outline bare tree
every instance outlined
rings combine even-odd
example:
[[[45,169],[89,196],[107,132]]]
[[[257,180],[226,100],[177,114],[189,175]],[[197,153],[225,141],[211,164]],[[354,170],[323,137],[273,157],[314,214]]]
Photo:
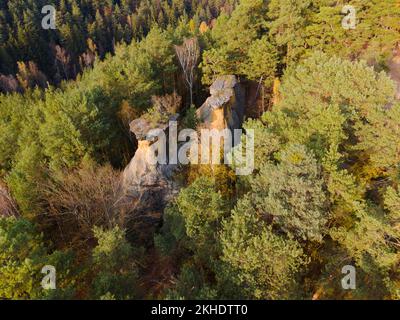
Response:
[[[61,65],[64,75],[65,79],[68,79],[69,72],[68,71],[69,64],[71,59],[70,60],[70,56],[65,49],[58,45],[54,46],[56,62],[57,60]]]
[[[162,96],[153,96],[151,97],[152,103],[156,110],[162,113],[170,115],[178,112],[181,106],[182,102],[182,98],[175,91],[171,94],[169,94]]]
[[[21,90],[18,80],[12,75],[4,75],[0,74],[0,92],[7,92],[5,93],[12,92],[20,92]]]
[[[23,88],[25,90],[29,88],[33,88],[38,85],[41,88],[47,88],[48,84],[47,79],[43,72],[40,71],[35,62],[29,61],[28,63],[22,62],[17,62],[18,67],[18,71],[17,78],[20,84]]]
[[[114,169],[110,165],[100,166],[91,164],[87,164],[78,169],[54,174],[53,179],[42,186],[43,198],[43,202],[47,208],[49,221],[55,222],[58,226],[63,238],[87,240],[92,237],[92,230],[94,226],[108,228],[112,228],[117,225],[124,229],[125,217],[131,210],[131,203],[122,201],[122,196],[120,186],[120,172]]]
[[[197,38],[191,38],[189,39],[185,39],[184,43],[180,46],[175,46],[176,53],[183,70],[185,80],[190,92],[190,102],[193,106],[193,86],[194,82],[195,72],[200,55],[200,49],[199,44]]]
[[[6,217],[15,216],[15,217],[19,216],[18,210],[17,206],[15,202],[12,198],[5,184],[0,180],[0,217]]]
[[[86,52],[81,55],[80,60],[82,70],[84,68],[86,68],[93,67],[95,60],[95,54],[93,53],[89,50],[86,51]]]

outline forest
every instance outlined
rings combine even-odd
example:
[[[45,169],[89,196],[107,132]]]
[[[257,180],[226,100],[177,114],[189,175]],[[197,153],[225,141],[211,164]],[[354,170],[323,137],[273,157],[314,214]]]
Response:
[[[29,0],[0,1],[0,300],[60,299],[65,300],[198,300],[217,299],[270,300],[400,300],[400,1],[394,0]],[[199,117],[209,96],[223,99],[212,91],[218,81],[235,78],[245,95],[233,104],[245,108],[242,131],[254,132],[254,171],[249,175],[236,175],[234,164],[182,164],[167,178],[156,176],[148,164],[138,163],[146,145],[137,131],[166,124],[173,114],[179,114],[179,128],[201,129],[205,125]],[[51,4],[56,10],[56,29],[42,29],[42,7]],[[344,266],[355,266],[357,286],[347,291],[342,285]],[[55,266],[57,288],[43,289],[43,266]],[[354,8],[354,26],[348,27],[349,11],[342,7]]]

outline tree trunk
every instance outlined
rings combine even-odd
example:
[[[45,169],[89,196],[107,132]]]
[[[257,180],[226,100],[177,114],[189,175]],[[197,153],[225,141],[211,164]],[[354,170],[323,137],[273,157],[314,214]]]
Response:
[[[193,104],[193,90],[192,85],[188,86],[191,88],[189,88],[190,92],[190,108]]]

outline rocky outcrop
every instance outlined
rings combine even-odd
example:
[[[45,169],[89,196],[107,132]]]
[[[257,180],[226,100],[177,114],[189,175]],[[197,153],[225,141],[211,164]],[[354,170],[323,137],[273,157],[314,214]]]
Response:
[[[137,119],[131,123],[131,130],[135,135],[138,141],[138,148],[132,160],[123,173],[122,178],[123,201],[129,202],[129,208],[132,208],[127,222],[129,229],[133,231],[131,238],[142,243],[149,243],[152,239],[155,230],[162,221],[162,213],[166,205],[174,196],[178,190],[176,183],[173,180],[173,175],[178,166],[174,165],[154,163],[155,154],[151,147],[156,142],[156,138],[148,135],[149,131],[156,128],[144,119]],[[168,124],[161,124],[156,127],[168,133]],[[178,115],[170,117],[170,121],[176,120]]]
[[[173,180],[179,165],[163,164],[154,164],[154,151],[151,146],[157,142],[157,138],[148,134],[154,128],[163,130],[168,138],[169,123],[155,125],[144,117],[131,122],[130,128],[138,140],[138,148],[133,159],[123,173],[122,179],[123,201],[128,201],[133,208],[129,214],[128,229],[133,231],[132,240],[137,240],[143,243],[148,243],[152,240],[155,231],[162,221],[162,214],[166,205],[179,193],[179,185]],[[197,111],[197,115],[200,121],[200,127],[220,130],[228,128],[233,129],[241,128],[245,112],[245,90],[235,76],[224,76],[217,79],[210,88],[211,95]],[[170,121],[176,121],[178,116],[170,116]]]
[[[234,75],[227,76],[221,76],[214,82],[210,88],[210,93],[211,95],[197,111],[197,115],[202,126],[207,128],[221,130],[226,128],[233,129],[237,129],[241,127],[245,113],[245,90]]]

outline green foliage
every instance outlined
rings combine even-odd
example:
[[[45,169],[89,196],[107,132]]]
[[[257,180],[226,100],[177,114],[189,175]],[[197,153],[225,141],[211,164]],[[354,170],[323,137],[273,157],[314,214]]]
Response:
[[[176,205],[177,204],[171,204],[164,210],[163,221],[163,225],[159,234],[155,235],[155,247],[164,255],[171,255],[174,249],[178,248],[181,243],[186,243],[187,239],[186,231],[185,222]]]
[[[0,98],[1,102],[0,115],[0,134],[2,143],[0,145],[0,174],[2,175],[11,169],[13,160],[14,161],[17,150],[16,146],[23,128],[27,121],[27,116],[30,112],[30,107],[32,103],[32,93],[30,92],[23,96],[18,94],[6,95],[1,95]]]
[[[327,212],[325,206],[325,196],[323,190],[323,182],[320,168],[312,154],[309,153],[304,146],[298,145],[291,145],[279,154],[279,162],[277,165],[270,163],[261,168],[260,173],[250,181],[251,191],[251,202],[253,203],[254,209],[259,215],[264,216],[267,220],[271,219],[273,225],[277,225],[284,232],[301,240],[321,241],[324,233],[325,226],[327,222]]]
[[[97,159],[111,143],[114,135],[109,122],[105,114],[109,106],[105,104],[106,100],[101,90],[97,89],[87,92],[82,92],[72,89],[66,93],[62,92],[46,92],[46,99],[43,108],[43,114],[44,122],[40,125],[39,132],[39,137],[44,148],[43,152],[50,160],[49,167],[56,169],[66,167],[70,168],[78,165],[85,156],[91,156]]]
[[[375,187],[375,179],[392,178],[397,162],[397,143],[393,137],[396,133],[395,120],[398,108],[393,102],[394,93],[392,81],[383,73],[377,73],[363,62],[351,62],[337,58],[331,58],[324,54],[316,53],[297,67],[288,71],[283,80],[281,90],[282,99],[276,106],[273,112],[264,115],[263,120],[271,131],[287,144],[300,143],[305,145],[316,154],[316,158],[321,164],[319,183],[311,183],[320,190],[321,197],[316,203],[321,203],[324,198],[322,190],[327,189],[326,200],[330,207],[316,206],[323,215],[302,227],[303,232],[315,222],[325,224],[328,218],[334,222],[328,233],[339,245],[347,251],[348,259],[355,261],[364,273],[364,277],[376,287],[388,288],[377,291],[367,291],[357,293],[364,297],[388,294],[389,286],[382,283],[390,283],[391,273],[398,260],[397,248],[389,239],[397,237],[382,209],[378,195],[374,196],[368,191]],[[260,182],[257,195],[261,194],[261,187],[268,186],[268,177],[273,181],[279,181],[275,171],[268,170],[266,174],[266,181]],[[280,188],[270,199],[275,208],[285,194]],[[304,185],[293,189],[290,196],[307,189]],[[297,200],[292,202],[290,207],[295,208],[303,202]],[[293,187],[297,183],[289,178],[288,186]],[[282,152],[276,155],[279,161],[283,161]],[[292,220],[285,223],[285,227],[290,226]],[[381,190],[374,190],[379,195]],[[319,194],[314,190],[313,195]],[[307,180],[301,179],[303,184]]]
[[[277,45],[285,49],[285,62],[289,65],[295,58],[304,53],[305,47],[304,30],[307,25],[307,21],[310,15],[309,8],[312,2],[313,1],[307,0],[294,1],[288,0],[272,0],[269,2],[268,15],[271,20],[268,25],[270,34],[275,40]]]
[[[135,298],[139,291],[137,281],[138,274],[137,257],[134,256],[138,254],[134,252],[130,244],[126,241],[124,231],[116,227],[110,230],[105,230],[94,227],[94,235],[98,243],[93,250],[92,256],[94,272],[95,276],[93,282],[93,297],[96,299],[108,299],[111,297],[114,299],[130,299]]]
[[[268,23],[269,33],[284,54],[284,62],[290,66],[317,49],[333,55],[340,56],[344,58],[374,60],[375,64],[385,65],[386,61],[397,41],[400,31],[397,22],[400,16],[400,8],[395,0],[384,1],[374,0],[367,3],[362,0],[351,1],[348,5],[354,6],[356,13],[356,28],[347,30],[341,26],[345,15],[341,12],[346,3],[329,0],[312,1],[308,0],[295,1],[285,0],[272,0],[269,4],[268,16],[272,20]]]
[[[215,299],[219,296],[215,289],[210,288],[205,282],[205,275],[200,272],[194,265],[185,264],[182,268],[176,285],[166,293],[166,300],[179,300],[183,299],[198,300],[204,300]]]
[[[223,215],[225,221],[207,228],[219,234],[215,246],[207,244],[208,248],[215,248],[212,261],[198,260],[204,242],[199,240],[187,247],[194,253],[184,258],[203,272],[189,273],[183,263],[179,283],[172,290],[176,297],[192,297],[187,288],[213,288],[219,297],[265,299],[290,298],[304,296],[308,282],[299,283],[299,276],[307,274],[313,283],[323,287],[316,292],[324,297],[363,298],[396,297],[399,278],[396,268],[398,264],[398,216],[396,212],[398,169],[398,104],[394,103],[394,84],[384,72],[378,73],[364,62],[353,62],[316,52],[297,66],[287,69],[281,85],[279,102],[259,120],[248,120],[243,127],[255,130],[255,170],[252,176],[239,178],[233,202],[237,201],[235,209]],[[197,212],[193,189],[182,190],[179,202],[188,199],[175,207],[176,216],[181,213],[188,238],[178,243],[190,243],[190,237],[198,237],[197,224]],[[334,282],[341,278],[337,264],[337,259],[354,263],[363,282],[354,293],[343,294]],[[207,199],[204,203],[212,203],[207,193],[195,192],[198,198]],[[321,274],[311,273],[326,268]]]
[[[186,129],[196,129],[199,122],[196,112],[197,110],[193,104],[186,112],[186,113],[182,121],[182,127]]]
[[[186,231],[187,236],[191,238],[196,242],[207,240],[212,234],[220,220],[224,214],[224,205],[222,197],[220,193],[216,191],[215,183],[211,178],[204,177],[197,180],[189,187],[181,191],[177,201],[177,208],[181,213],[185,221]]]
[[[263,120],[269,123],[275,132],[283,136],[286,141],[303,144],[311,148],[319,158],[323,157],[325,152],[332,148],[345,147],[348,154],[355,143],[355,137],[363,139],[365,127],[372,125],[365,121],[365,117],[383,117],[385,113],[384,107],[393,101],[394,95],[393,83],[385,73],[376,73],[362,61],[354,63],[317,52],[297,67],[288,71],[285,76],[281,89],[282,100],[275,108],[277,112],[265,114]]]
[[[73,78],[87,67],[91,67],[95,59],[103,58],[109,53],[114,53],[116,43],[133,43],[145,36],[157,26],[164,28],[177,28],[189,30],[188,21],[193,16],[196,30],[202,21],[208,23],[219,15],[221,11],[225,10],[229,12],[237,0],[210,0],[206,2],[200,2],[195,0],[161,1],[156,2],[148,0],[133,1],[118,1],[74,0],[52,1],[15,0],[12,4],[0,3],[0,73],[7,74],[16,74],[18,61],[34,61],[53,84],[59,84],[61,80]],[[40,10],[46,5],[53,5],[56,9],[56,30],[45,30],[41,28],[41,21],[44,16]],[[156,47],[158,43],[154,41],[151,45]],[[166,59],[164,63],[170,63]]]
[[[393,226],[394,230],[393,229],[394,233],[398,238],[400,235],[399,225],[400,221],[399,219],[400,217],[400,195],[399,191],[396,191],[393,187],[389,187],[386,192],[385,195],[385,201],[384,199],[385,208],[388,212],[388,217],[389,223]]]
[[[400,144],[398,139],[400,126],[400,104],[388,105],[383,109],[373,110],[367,115],[368,124],[361,126],[359,134],[360,141],[356,148],[356,149],[366,153],[369,158],[368,160],[369,166],[381,173],[385,171],[393,175],[396,171],[400,160]]]
[[[265,0],[258,0],[254,1],[242,0],[235,9],[230,17],[223,15],[219,17],[215,26],[212,30],[212,36],[214,43],[212,48],[204,52],[202,65],[203,77],[203,83],[208,84],[212,83],[216,76],[231,74],[247,76],[250,79],[258,79],[263,76],[266,84],[270,84],[275,74],[277,63],[277,56],[275,48],[270,43],[267,37],[261,37],[262,33],[266,27],[266,18],[267,6]]]
[[[242,72],[248,79],[255,80],[262,80],[267,87],[271,86],[276,74],[277,70],[277,66],[278,54],[275,47],[271,44],[266,36],[265,36],[260,39],[255,40],[251,45],[248,52],[248,59],[244,64],[242,68]]]
[[[32,144],[24,146],[17,154],[17,159],[14,164],[13,168],[7,177],[6,181],[10,188],[13,196],[16,200],[22,213],[27,217],[33,218],[36,215],[40,213],[40,183],[44,180],[43,163],[43,157],[41,153],[40,148],[37,143],[33,142]]]
[[[218,297],[216,289],[208,282],[208,278],[213,274],[214,267],[220,252],[218,233],[221,227],[221,223],[228,210],[225,202],[220,192],[217,192],[215,181],[207,177],[200,177],[189,186],[181,191],[174,204],[169,206],[165,212],[163,229],[155,238],[156,246],[162,254],[177,255],[181,263],[177,283],[166,292],[167,299],[205,299]]]
[[[109,94],[115,99],[121,101],[124,99],[134,106],[143,109],[147,107],[151,96],[157,94],[163,89],[164,93],[171,92],[172,77],[176,67],[173,60],[174,55],[172,43],[167,33],[155,27],[143,41],[129,45],[121,45],[116,48],[115,56],[107,58],[104,62],[99,64],[97,73],[93,74],[87,74],[88,78],[95,77],[97,81],[101,81]]]
[[[218,249],[216,245],[216,233],[226,212],[226,204],[220,192],[216,191],[216,185],[213,179],[206,177],[200,177],[191,185],[181,191],[174,205],[170,206],[166,211],[165,219],[162,238],[159,236],[156,238],[160,248],[164,248],[164,252],[171,250],[171,245],[182,245],[186,248],[196,253],[196,257],[201,260],[206,262],[213,259],[213,254],[217,253]]]
[[[303,255],[303,251],[296,241],[284,238],[274,233],[271,228],[263,220],[254,215],[253,207],[251,201],[245,198],[239,202],[229,219],[225,220],[221,234],[222,254],[221,260],[224,263],[218,276],[223,285],[223,289],[229,297],[251,299],[280,299],[290,296],[296,274],[307,261]]]
[[[281,142],[278,136],[271,132],[271,130],[267,127],[259,120],[248,119],[244,125],[244,130],[254,130],[254,166],[255,172],[259,172],[260,169],[271,160],[273,160],[273,154],[281,149]]]
[[[156,127],[158,125],[164,124],[168,123],[169,117],[168,115],[161,112],[155,107],[151,107],[151,108],[147,110],[147,112],[141,118],[149,122],[152,126]]]
[[[311,23],[306,27],[307,43],[313,48],[323,50],[328,53],[337,55],[343,57],[355,58],[368,60],[373,59],[378,64],[384,65],[393,48],[397,42],[398,37],[400,33],[400,28],[396,22],[400,17],[400,9],[397,2],[393,0],[384,1],[374,0],[367,2],[360,0],[351,1],[350,5],[356,9],[356,25],[355,29],[346,30],[341,26],[344,15],[340,13],[344,4],[328,0],[323,0],[320,9],[310,16]]]
[[[36,230],[33,224],[26,220],[13,218],[0,218],[0,262],[1,266],[0,281],[0,297],[4,299],[39,299],[62,298],[72,298],[74,282],[73,261],[71,254],[56,251],[51,254],[49,254],[42,237]],[[41,272],[42,268],[47,265],[53,265],[56,269],[56,283],[57,289],[49,291],[45,290],[41,287],[41,281],[44,276]]]

